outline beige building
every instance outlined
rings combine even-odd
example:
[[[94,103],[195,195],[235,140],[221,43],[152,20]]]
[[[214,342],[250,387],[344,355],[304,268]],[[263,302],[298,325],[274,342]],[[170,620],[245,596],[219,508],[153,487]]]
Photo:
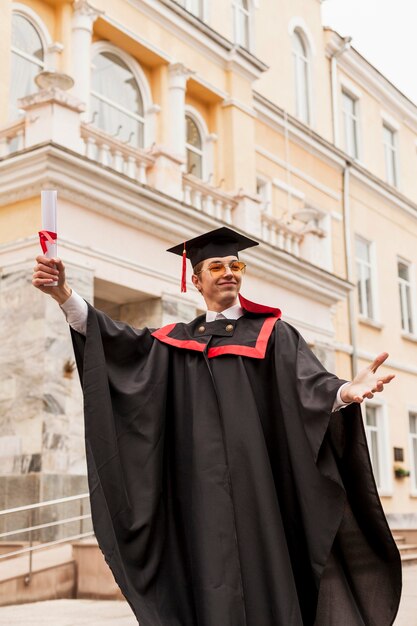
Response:
[[[385,508],[394,526],[417,526],[417,328],[415,267],[417,262],[417,108],[336,32],[322,27],[319,0],[39,0],[3,1],[0,6],[0,335],[0,508],[77,492],[86,487],[80,389],[74,372],[68,330],[58,306],[30,286],[33,259],[39,250],[40,190],[55,187],[59,195],[58,231],[60,255],[66,263],[71,283],[80,294],[114,316],[136,325],[158,326],[177,319],[191,320],[203,304],[190,284],[187,294],[179,294],[180,263],[164,252],[169,246],[225,223],[261,240],[262,245],[244,254],[248,267],[243,294],[252,299],[281,307],[285,319],[297,327],[327,367],[347,379],[384,349],[391,354],[384,371],[395,371],[396,380],[362,408],[377,484]],[[410,477],[395,477],[394,467],[410,471]]]

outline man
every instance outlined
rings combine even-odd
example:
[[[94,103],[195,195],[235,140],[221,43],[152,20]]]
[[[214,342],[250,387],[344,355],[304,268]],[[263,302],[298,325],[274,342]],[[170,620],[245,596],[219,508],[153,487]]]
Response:
[[[141,626],[391,626],[397,612],[401,587],[400,559],[382,510],[372,473],[359,404],[383,388],[394,376],[376,373],[389,354],[382,353],[350,382],[342,381],[324,369],[295,328],[280,319],[279,309],[252,303],[239,295],[245,265],[239,261],[239,251],[258,244],[230,229],[221,227],[169,250],[190,259],[194,270],[192,281],[207,303],[207,313],[186,324],[171,324],[158,330],[137,330],[109,318],[86,303],[67,286],[63,262],[38,256],[32,284],[56,299],[67,314],[84,393],[88,473],[94,529],[104,556]],[[46,286],[58,277],[58,287]]]

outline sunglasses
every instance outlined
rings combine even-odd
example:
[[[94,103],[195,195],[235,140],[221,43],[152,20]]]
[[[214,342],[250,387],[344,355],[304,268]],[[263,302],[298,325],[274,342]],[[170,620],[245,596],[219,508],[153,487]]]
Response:
[[[225,264],[221,262],[215,262],[210,264],[206,269],[201,270],[196,274],[200,274],[204,271],[209,271],[213,277],[219,277],[226,273],[226,269],[228,266],[233,273],[245,273],[246,264],[242,262],[238,261],[234,261],[228,264]]]

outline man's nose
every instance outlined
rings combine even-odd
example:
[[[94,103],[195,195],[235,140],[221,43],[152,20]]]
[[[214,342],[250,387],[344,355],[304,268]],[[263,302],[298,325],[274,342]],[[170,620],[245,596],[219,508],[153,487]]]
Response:
[[[233,276],[233,273],[229,265],[225,264],[225,271],[223,275],[224,276],[229,277]]]

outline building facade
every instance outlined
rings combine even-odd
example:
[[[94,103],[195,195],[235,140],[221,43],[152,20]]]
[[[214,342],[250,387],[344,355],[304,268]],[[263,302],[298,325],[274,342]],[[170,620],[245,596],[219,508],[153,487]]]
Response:
[[[32,267],[39,250],[40,190],[57,188],[59,253],[66,265],[70,284],[84,297],[114,317],[140,327],[192,319],[204,305],[190,283],[187,294],[179,294],[180,263],[164,252],[169,246],[227,223],[263,244],[242,255],[248,266],[243,292],[248,298],[281,307],[284,319],[297,326],[326,367],[347,380],[384,349],[391,354],[384,371],[394,371],[396,380],[363,406],[363,416],[378,488],[386,511],[395,526],[417,526],[417,328],[415,268],[417,261],[417,107],[360,55],[348,39],[322,25],[319,0],[75,0],[3,0],[0,9],[1,52],[0,83],[0,508],[71,494],[85,488],[85,466],[80,388],[76,377],[67,324],[58,306],[31,286]]]

